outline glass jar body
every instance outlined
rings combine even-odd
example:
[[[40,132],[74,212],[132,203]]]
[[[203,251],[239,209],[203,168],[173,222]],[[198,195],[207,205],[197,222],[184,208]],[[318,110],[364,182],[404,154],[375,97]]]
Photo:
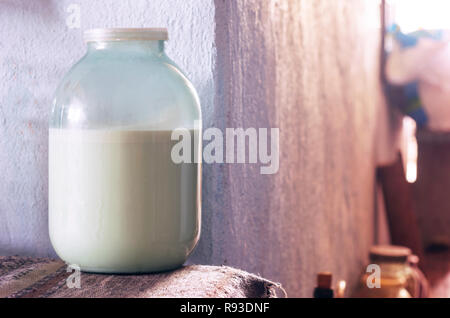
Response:
[[[121,273],[154,272],[175,268],[183,264],[196,245],[200,236],[201,200],[201,165],[193,159],[198,159],[201,146],[201,115],[198,97],[192,85],[175,64],[165,55],[163,41],[122,41],[118,42],[89,42],[87,54],[70,70],[57,89],[50,120],[49,143],[49,229],[51,241],[56,252],[67,263],[79,266],[82,270],[94,272]],[[183,127],[187,133],[186,137],[191,159],[181,163],[173,162],[172,150],[178,139],[172,141],[172,130]]]

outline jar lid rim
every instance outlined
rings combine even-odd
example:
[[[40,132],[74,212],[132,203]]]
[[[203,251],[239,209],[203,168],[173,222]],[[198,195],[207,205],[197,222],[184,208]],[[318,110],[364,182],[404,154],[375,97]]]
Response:
[[[97,28],[84,31],[84,38],[85,42],[117,41],[134,41],[159,40],[163,41],[168,40],[168,30],[165,28]]]
[[[402,246],[384,245],[379,245],[375,246],[371,246],[369,254],[371,260],[374,261],[376,260],[390,262],[406,262],[409,256],[412,254],[411,249]]]

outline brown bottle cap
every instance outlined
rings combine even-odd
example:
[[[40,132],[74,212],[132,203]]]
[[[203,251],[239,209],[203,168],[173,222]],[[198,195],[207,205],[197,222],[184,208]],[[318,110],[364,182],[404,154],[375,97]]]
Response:
[[[375,263],[380,262],[400,262],[402,263],[407,262],[408,258],[412,253],[410,249],[406,247],[389,245],[380,245],[374,246],[370,249],[370,254],[369,252],[371,262]]]
[[[321,272],[317,274],[317,284],[319,288],[327,289],[331,289],[332,279],[332,274],[329,272]]]

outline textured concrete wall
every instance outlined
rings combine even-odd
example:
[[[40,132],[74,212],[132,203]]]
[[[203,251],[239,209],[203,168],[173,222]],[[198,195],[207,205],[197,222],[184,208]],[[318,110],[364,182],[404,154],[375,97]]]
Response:
[[[374,237],[374,143],[377,107],[381,98],[378,78],[379,29],[379,9],[376,1],[351,0],[345,1],[316,0],[240,1],[216,0],[216,35],[217,55],[216,82],[217,92],[215,110],[216,125],[223,127],[280,127],[280,172],[275,175],[259,175],[259,167],[250,165],[225,165],[210,171],[205,180],[203,205],[206,216],[202,242],[197,250],[196,259],[215,264],[227,263],[283,283],[291,296],[310,296],[315,283],[315,273],[321,270],[331,270],[339,279],[348,279],[351,287],[356,281]]]
[[[137,0],[132,1],[102,0],[98,1],[76,0],[0,0],[0,168],[2,179],[0,183],[0,254],[54,255],[48,236],[47,213],[47,194],[48,180],[47,157],[48,119],[53,93],[65,72],[84,54],[85,48],[82,37],[83,29],[99,27],[142,27],[163,26],[169,29],[170,40],[166,51],[185,71],[198,89],[205,117],[208,119],[214,96],[213,66],[214,58],[214,5],[212,0],[187,1],[183,0]],[[65,20],[71,21],[70,4],[80,4],[81,28],[69,28]]]

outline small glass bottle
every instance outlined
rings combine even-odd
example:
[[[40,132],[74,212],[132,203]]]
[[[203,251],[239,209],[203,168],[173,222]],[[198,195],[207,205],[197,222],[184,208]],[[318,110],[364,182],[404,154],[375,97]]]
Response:
[[[331,289],[332,283],[332,274],[329,272],[321,272],[317,274],[317,286],[314,290],[313,297],[316,298],[333,298],[334,296],[334,292],[332,288]]]

